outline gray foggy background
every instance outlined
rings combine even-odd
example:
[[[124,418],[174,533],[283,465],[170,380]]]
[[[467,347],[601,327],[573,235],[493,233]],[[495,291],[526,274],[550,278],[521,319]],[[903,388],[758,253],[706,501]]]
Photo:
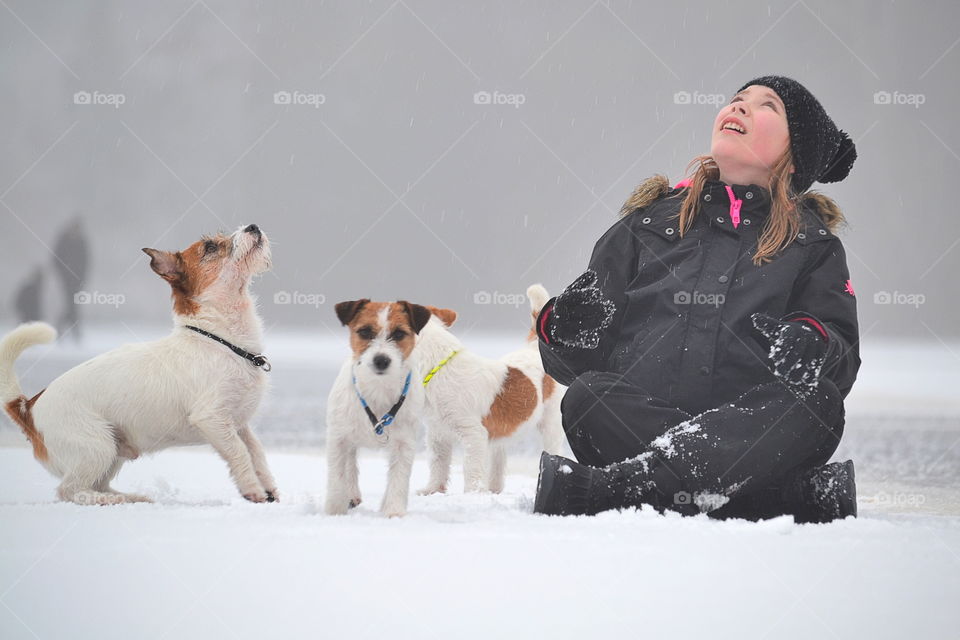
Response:
[[[256,284],[267,326],[336,326],[332,303],[357,297],[402,298],[458,309],[463,326],[502,331],[528,321],[522,296],[528,284],[541,281],[555,294],[583,269],[595,240],[613,221],[621,203],[638,182],[656,172],[678,181],[690,159],[708,150],[715,112],[745,80],[766,73],[788,74],[806,84],[857,143],[860,158],[846,182],[821,187],[845,210],[851,225],[844,234],[865,337],[948,341],[957,337],[955,276],[960,266],[960,228],[951,187],[960,164],[960,130],[956,123],[959,5],[953,2],[522,2],[460,3],[418,0],[359,2],[47,2],[4,0],[0,4],[0,141],[0,215],[3,219],[0,290],[1,324],[15,323],[17,306],[62,324],[169,323],[168,287],[151,272],[140,247],[182,248],[203,234],[256,221],[274,241],[275,269]]]

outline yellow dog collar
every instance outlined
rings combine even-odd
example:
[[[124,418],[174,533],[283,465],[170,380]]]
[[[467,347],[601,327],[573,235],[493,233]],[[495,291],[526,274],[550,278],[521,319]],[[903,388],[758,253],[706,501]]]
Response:
[[[442,360],[434,367],[430,370],[428,374],[423,378],[423,384],[425,387],[428,383],[441,368],[459,352],[459,350],[454,350],[452,353]]]

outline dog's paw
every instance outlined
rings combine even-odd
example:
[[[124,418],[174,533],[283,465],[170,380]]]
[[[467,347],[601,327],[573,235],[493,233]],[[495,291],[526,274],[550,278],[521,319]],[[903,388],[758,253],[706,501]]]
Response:
[[[350,509],[355,508],[361,504],[362,503],[362,499],[358,494],[358,496],[351,499],[350,498],[349,505],[348,505]]]
[[[431,484],[417,491],[417,495],[431,495],[439,493],[446,493],[447,489],[445,485],[433,485]]]
[[[406,496],[390,496],[381,503],[380,512],[385,517],[390,518],[401,517],[405,515],[407,511],[407,503]]]
[[[266,490],[266,502],[279,502],[280,500],[279,493],[277,489]]]
[[[78,491],[69,499],[74,503],[83,506],[106,506],[122,504],[128,501],[123,494],[112,492],[102,492],[90,490],[84,490]]]
[[[245,493],[243,494],[243,498],[251,502],[258,503],[263,503],[268,501],[267,493],[261,490],[262,491],[256,491]]]
[[[348,511],[347,503],[338,501],[335,503],[328,501],[325,506],[325,513],[331,516],[346,515]]]
[[[125,501],[129,503],[153,503],[154,500],[146,496],[140,494],[124,493],[123,496]]]

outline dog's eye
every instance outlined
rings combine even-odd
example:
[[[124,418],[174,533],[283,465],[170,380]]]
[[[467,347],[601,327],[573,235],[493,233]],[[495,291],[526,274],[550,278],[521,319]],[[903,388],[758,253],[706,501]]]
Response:
[[[399,342],[407,336],[407,333],[401,329],[397,329],[390,334],[390,339],[396,342]]]
[[[374,338],[374,331],[370,327],[364,326],[357,330],[357,335],[361,338],[365,340],[370,340]]]
[[[206,256],[217,251],[219,247],[215,241],[211,240],[206,240],[204,247],[204,252]]]

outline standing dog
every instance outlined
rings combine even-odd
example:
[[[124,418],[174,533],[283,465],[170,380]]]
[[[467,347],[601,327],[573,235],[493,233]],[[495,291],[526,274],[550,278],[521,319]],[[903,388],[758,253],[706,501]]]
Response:
[[[527,288],[532,314],[531,327],[525,347],[495,360],[472,353],[447,329],[458,317],[454,310],[429,307],[433,315],[421,333],[417,348],[421,363],[429,379],[425,380],[426,407],[431,455],[429,484],[419,494],[446,492],[455,436],[459,436],[464,446],[465,491],[479,491],[485,487],[496,494],[503,490],[506,462],[506,445],[509,437],[527,425],[536,425],[542,436],[544,449],[551,453],[560,451],[565,440],[559,408],[564,389],[544,372],[534,326],[539,311],[548,299],[547,291],[539,284]],[[486,469],[489,449],[489,474]]]
[[[223,457],[242,496],[253,502],[273,501],[279,496],[261,446],[249,425],[266,389],[269,366],[261,352],[261,325],[249,287],[253,276],[268,270],[271,262],[268,238],[253,224],[230,234],[205,237],[177,253],[143,248],[151,259],[150,267],[173,288],[174,328],[170,335],[157,341],[125,345],[96,357],[64,373],[30,400],[23,395],[13,365],[20,353],[30,345],[51,342],[57,336],[53,328],[43,323],[23,324],[0,341],[0,397],[8,414],[32,443],[35,458],[62,481],[56,493],[60,499],[81,504],[107,504],[148,501],[144,496],[120,493],[109,486],[125,461],[172,446],[208,443]]]
[[[388,482],[381,508],[382,514],[391,518],[406,514],[411,470],[415,452],[417,427],[421,418],[423,394],[420,372],[414,353],[418,335],[430,317],[430,311],[424,307],[404,301],[392,302],[372,302],[368,299],[337,303],[334,308],[341,324],[349,327],[352,356],[345,361],[329,395],[326,415],[327,427],[328,480],[325,512],[332,515],[343,514],[361,502],[358,478],[357,447],[387,448],[389,452]]]

